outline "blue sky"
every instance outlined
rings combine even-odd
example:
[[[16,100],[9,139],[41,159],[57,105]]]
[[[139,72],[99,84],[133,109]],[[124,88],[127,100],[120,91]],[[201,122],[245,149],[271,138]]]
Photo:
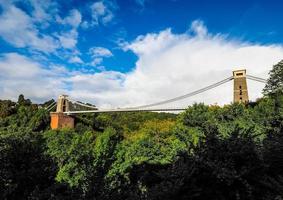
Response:
[[[243,66],[255,74],[266,77],[271,66],[283,58],[283,52],[282,48],[283,38],[282,14],[283,4],[280,0],[255,1],[193,0],[93,0],[86,1],[48,0],[0,0],[0,68],[1,72],[0,77],[0,97],[15,99],[19,93],[23,93],[30,98],[36,101],[42,101],[55,97],[61,93],[66,93],[79,99],[92,102],[102,106],[111,106],[132,105],[159,100],[176,95],[180,95],[208,83],[217,81],[222,76],[216,74],[226,75],[237,66]],[[211,94],[192,101],[200,100],[209,103],[227,103],[232,98],[224,98],[219,100]],[[255,98],[259,96],[262,86],[255,86],[251,83],[254,88],[251,97]],[[215,77],[197,82],[195,81],[208,74],[215,73]],[[165,87],[174,88],[173,94],[168,94]],[[174,70],[180,69],[181,75]],[[194,69],[202,69],[193,73]],[[152,88],[148,89],[149,84]]]

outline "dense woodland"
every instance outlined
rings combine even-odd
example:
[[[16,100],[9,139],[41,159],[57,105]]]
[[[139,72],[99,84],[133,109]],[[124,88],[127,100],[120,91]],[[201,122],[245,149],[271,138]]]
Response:
[[[17,102],[6,100],[0,100],[0,199],[143,199],[160,199],[164,200],[175,199],[197,200],[201,199],[218,200],[254,199],[279,200],[283,199],[283,61],[273,67],[268,82],[263,91],[263,97],[255,102],[250,102],[246,104],[230,104],[222,107],[214,105],[210,106],[200,103],[189,106],[187,110],[177,115],[165,113],[141,113],[83,114],[75,116],[76,125],[75,129],[51,130],[49,126],[50,121],[49,114],[43,107],[49,106],[52,100],[40,105],[34,104],[21,94]]]

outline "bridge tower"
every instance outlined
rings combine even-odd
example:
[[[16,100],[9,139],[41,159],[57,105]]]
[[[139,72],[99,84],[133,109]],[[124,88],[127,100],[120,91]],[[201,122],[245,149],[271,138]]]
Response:
[[[234,103],[244,103],[249,101],[248,95],[248,91],[246,77],[246,71],[245,69],[243,70],[239,70],[233,71],[234,85]]]
[[[56,112],[52,112],[50,113],[51,119],[51,124],[50,122],[51,129],[71,128],[74,128],[74,118],[63,113],[69,111],[69,105],[68,96],[66,95],[60,95],[57,101],[57,105]]]

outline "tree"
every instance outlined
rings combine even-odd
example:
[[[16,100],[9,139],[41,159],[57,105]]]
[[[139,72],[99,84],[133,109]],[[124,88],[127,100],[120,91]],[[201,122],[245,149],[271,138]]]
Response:
[[[278,64],[274,65],[273,68],[269,73],[269,77],[266,85],[264,89],[263,88],[263,93],[266,95],[274,95],[279,92],[280,93],[282,93],[283,91],[283,60],[281,60]]]
[[[40,131],[45,130],[49,127],[50,119],[49,113],[42,109],[41,110],[37,110],[31,118],[29,122],[29,128],[34,131]]]
[[[273,66],[272,70],[269,73],[269,77],[266,85],[264,89],[263,90],[263,94],[270,99],[273,100],[273,105],[274,103],[273,110],[273,116],[271,121],[270,119],[272,131],[277,132],[282,127],[283,115],[283,60],[280,61],[280,62]],[[276,131],[273,130],[278,130]]]
[[[23,94],[20,94],[18,98],[18,102],[17,103],[21,106],[27,106],[31,105],[31,103],[30,99],[25,99]]]
[[[120,188],[119,192],[111,194],[111,199],[121,199],[170,200],[175,199],[188,200],[200,200],[204,199],[219,200],[224,200],[228,199],[235,200],[241,199],[250,200],[254,199],[263,200],[268,200],[281,199],[282,195],[282,182],[277,181],[276,174],[273,177],[266,173],[266,166],[262,157],[259,144],[253,141],[253,137],[252,130],[244,131],[237,129],[227,138],[219,138],[217,132],[211,133],[207,135],[206,140],[201,141],[197,147],[195,147],[194,154],[179,153],[172,162],[163,164],[159,162],[134,162],[128,173],[128,180],[131,184]],[[276,166],[278,172],[282,171],[282,159],[280,159],[280,165]],[[282,158],[279,152],[276,158]],[[278,159],[274,162],[278,163]]]
[[[15,103],[9,100],[5,100],[1,101],[0,99],[0,118],[5,118],[15,113]]]
[[[220,133],[215,132],[208,135],[205,141],[201,142],[199,146],[196,149],[193,158],[193,168],[187,175],[182,191],[187,191],[175,195],[182,195],[180,199],[209,199],[213,200],[226,199],[265,199],[269,194],[274,192],[269,184],[267,187],[264,183],[266,176],[264,163],[260,153],[260,147],[253,139],[251,130],[245,131],[237,129],[227,138],[220,138],[216,136]]]
[[[272,177],[273,185],[274,190],[277,190],[279,194],[280,193],[281,197],[283,197],[283,170],[282,172],[283,164],[283,130],[282,127],[279,133],[274,132],[276,133],[269,134],[267,138],[264,140],[263,153],[264,159],[267,166],[267,173]]]
[[[100,133],[89,131],[79,134],[69,129],[45,132],[44,136],[47,143],[47,153],[56,161],[59,168],[56,178],[57,181],[68,184],[72,188],[78,189],[85,198],[89,196],[94,197],[103,195],[104,190],[104,178],[113,161],[113,151],[115,150],[116,144],[119,140],[119,134],[114,129],[108,128],[104,132]]]
[[[44,147],[42,142],[41,135],[32,133],[8,133],[0,132],[0,199],[27,199],[36,189],[38,194],[42,190],[51,186],[55,184],[54,177],[55,179],[56,166],[49,157],[44,154]]]

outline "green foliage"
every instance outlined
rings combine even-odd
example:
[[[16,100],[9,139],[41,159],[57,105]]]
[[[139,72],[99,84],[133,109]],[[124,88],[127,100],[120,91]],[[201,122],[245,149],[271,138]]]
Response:
[[[218,137],[225,138],[229,137],[237,128],[245,130],[253,130],[252,133],[255,140],[262,141],[273,126],[272,123],[275,118],[279,117],[280,113],[277,116],[274,112],[274,101],[269,99],[263,99],[258,102],[252,107],[248,105],[234,103],[236,104],[226,105],[222,108],[217,106],[208,106],[201,104],[195,104],[187,109],[186,111],[179,116],[177,123],[189,130],[193,129],[198,131],[198,135],[202,137],[212,132],[218,132]]]
[[[60,131],[51,131],[47,132],[44,136],[46,139],[48,148],[47,153],[54,158],[58,164],[59,170],[57,175],[56,180],[60,182],[64,182],[68,183],[71,187],[78,186],[82,187],[84,191],[87,186],[87,178],[91,172],[92,152],[92,147],[94,144],[94,136],[92,132],[87,132],[82,135],[77,135],[74,131],[70,130],[64,130]]]
[[[16,103],[9,101],[0,101],[0,114],[4,117],[0,117],[0,130],[12,132],[19,132],[19,130],[34,131],[43,131],[49,128],[50,119],[49,114],[46,110],[42,109],[39,109],[37,105],[32,105],[28,103],[24,105],[16,105]]]
[[[206,140],[202,141],[199,146],[195,150],[195,156],[192,157],[192,163],[187,168],[188,172],[184,178],[185,185],[179,186],[186,192],[177,194],[174,196],[180,196],[180,199],[187,199],[193,196],[197,199],[266,199],[271,198],[272,200],[274,194],[278,194],[275,189],[271,187],[268,175],[265,172],[265,165],[260,150],[260,145],[254,141],[251,130],[246,131],[241,129],[236,129],[228,138],[219,138],[217,133],[207,135]]]
[[[49,113],[42,109],[37,111],[36,112],[31,118],[29,122],[29,128],[33,131],[39,131],[46,130],[50,123],[50,120]]]
[[[31,104],[31,103],[30,99],[25,99],[23,94],[21,94],[20,96],[19,94],[18,101],[19,102],[17,102],[19,106],[30,106]]]
[[[7,117],[15,113],[15,103],[9,100],[0,100],[0,119],[6,118]]]
[[[209,108],[209,106],[205,105],[201,103],[202,104],[195,104],[192,106],[188,107],[188,108],[185,112],[181,114],[182,122],[185,125],[189,127],[200,127],[203,131],[210,128],[210,122],[215,119],[212,118],[212,113]]]
[[[131,112],[127,113],[104,113],[98,114],[95,118],[94,122],[95,122],[94,127],[95,128],[93,129],[102,130],[110,126],[115,128],[117,129],[121,129],[125,132],[130,132],[138,130],[141,128],[144,122],[152,120],[165,120],[169,119],[173,120],[177,117],[176,116],[175,114],[165,113],[143,112]]]
[[[37,188],[40,190],[54,184],[54,177],[56,168],[53,164],[50,158],[44,155],[43,142],[40,135],[37,133],[25,132],[15,133],[1,132],[0,135],[0,199],[27,199],[30,194]]]
[[[267,83],[263,91],[263,92],[265,95],[269,95],[274,96],[277,92],[282,93],[283,91],[283,60],[278,63],[279,64],[274,65],[272,69],[269,73],[269,78]]]
[[[77,134],[72,130],[66,129],[62,129],[64,130],[51,130],[44,133],[44,138],[46,139],[47,153],[57,160],[56,161],[61,165],[65,162],[63,161],[68,158],[68,153],[66,150],[68,149],[71,144],[73,139],[75,138]]]
[[[112,155],[117,143],[119,142],[120,138],[119,134],[112,128],[108,128],[102,133],[98,134],[96,139],[94,148],[93,153],[95,157],[94,166],[100,167],[105,169],[106,168],[107,168],[108,161],[114,160],[112,159],[113,155]]]
[[[72,187],[80,188],[84,194],[98,188],[93,186],[93,181],[94,181],[103,185],[103,178],[107,172],[108,167],[113,158],[113,152],[118,139],[118,135],[114,129],[109,128],[102,133],[96,133],[88,131],[82,134],[77,134],[74,130],[64,129],[66,130],[50,131],[46,132],[44,136],[47,143],[47,154],[53,157],[58,164],[59,170],[55,179],[60,182],[66,182]],[[92,192],[97,193],[97,190]]]
[[[173,131],[174,122],[168,120],[162,121],[155,120],[143,123],[143,128],[135,132],[126,134],[124,139],[117,147],[115,154],[116,160],[113,164],[107,176],[111,183],[111,187],[121,187],[121,184],[130,184],[128,177],[129,171],[136,165],[140,165],[145,163],[154,164],[164,165],[172,162],[179,153],[186,151],[186,143],[179,140]],[[124,177],[121,179],[116,180],[119,177]]]

